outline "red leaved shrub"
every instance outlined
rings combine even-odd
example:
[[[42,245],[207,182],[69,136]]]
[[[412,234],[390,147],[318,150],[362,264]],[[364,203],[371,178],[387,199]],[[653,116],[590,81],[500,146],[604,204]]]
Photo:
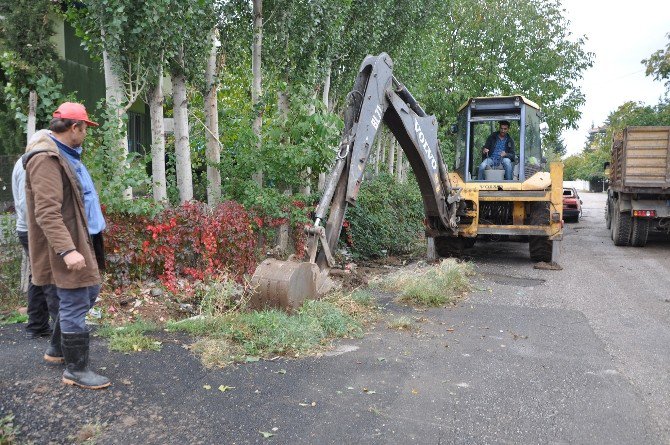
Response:
[[[109,277],[115,286],[123,285],[132,280],[158,278],[169,291],[176,292],[179,278],[188,278],[202,280],[225,271],[240,280],[245,273],[253,273],[256,263],[255,255],[256,241],[252,219],[246,210],[238,203],[227,201],[213,208],[194,202],[187,203],[179,207],[166,209],[153,218],[125,215],[107,215],[107,229],[105,237]]]

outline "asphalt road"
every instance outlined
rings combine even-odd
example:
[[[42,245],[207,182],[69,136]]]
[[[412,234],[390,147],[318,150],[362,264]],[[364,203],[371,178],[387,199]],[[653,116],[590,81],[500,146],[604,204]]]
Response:
[[[535,270],[528,257],[527,244],[479,242],[469,256],[477,269],[476,290],[455,307],[418,311],[391,303],[391,296],[379,296],[388,313],[413,317],[417,328],[412,332],[390,330],[382,321],[362,339],[340,341],[332,355],[302,359],[263,361],[221,370],[206,370],[182,344],[190,340],[185,337],[165,337],[163,351],[127,355],[107,352],[104,340],[95,340],[92,354],[96,365],[115,382],[111,389],[94,392],[61,386],[59,369],[41,364],[41,353],[46,343],[23,340],[19,326],[0,327],[0,410],[14,412],[22,440],[37,443],[73,443],[85,428],[94,426],[96,444],[272,443],[285,444],[471,444],[503,443],[526,444],[670,444],[670,241],[659,238],[643,249],[614,247],[603,224],[604,194],[584,194],[584,216],[578,224],[567,224],[560,271]],[[235,387],[225,392],[217,390],[220,384]],[[266,439],[260,432],[275,434]]]

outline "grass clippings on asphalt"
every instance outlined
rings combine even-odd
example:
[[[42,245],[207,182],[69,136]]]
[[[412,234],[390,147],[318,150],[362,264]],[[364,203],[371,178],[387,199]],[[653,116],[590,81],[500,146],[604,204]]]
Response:
[[[474,268],[468,263],[449,258],[442,260],[437,264],[401,270],[383,277],[375,282],[382,290],[397,293],[400,301],[421,307],[439,307],[452,302],[472,289],[470,278],[474,273]]]
[[[110,326],[103,326],[96,331],[97,336],[109,339],[109,348],[111,351],[124,352],[159,351],[162,343],[145,335],[148,332],[154,331],[158,329],[155,324],[141,321],[138,321],[133,323],[118,327]]]
[[[184,332],[202,337],[191,346],[191,350],[200,355],[204,365],[210,367],[224,367],[236,362],[254,361],[260,358],[270,358],[276,356],[289,356],[296,357],[317,353],[328,347],[331,340],[338,338],[356,338],[363,335],[365,325],[375,318],[375,310],[371,296],[363,291],[358,291],[351,295],[336,294],[321,300],[308,300],[293,314],[274,309],[248,312],[233,311],[219,316],[200,316],[168,324],[168,330]]]

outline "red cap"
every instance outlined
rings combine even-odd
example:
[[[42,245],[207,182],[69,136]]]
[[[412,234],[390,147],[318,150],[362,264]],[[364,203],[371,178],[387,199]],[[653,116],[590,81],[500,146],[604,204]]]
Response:
[[[53,114],[54,118],[66,119],[70,119],[74,120],[83,121],[89,126],[97,127],[99,124],[89,120],[89,118],[85,108],[82,104],[70,102],[65,102],[59,106],[57,110]]]

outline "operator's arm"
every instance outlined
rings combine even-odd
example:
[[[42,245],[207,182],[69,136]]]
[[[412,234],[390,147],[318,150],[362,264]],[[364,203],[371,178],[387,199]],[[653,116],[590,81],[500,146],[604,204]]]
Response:
[[[482,159],[485,159],[489,157],[490,153],[493,148],[494,142],[493,134],[487,138],[487,139],[483,147],[482,148]]]

